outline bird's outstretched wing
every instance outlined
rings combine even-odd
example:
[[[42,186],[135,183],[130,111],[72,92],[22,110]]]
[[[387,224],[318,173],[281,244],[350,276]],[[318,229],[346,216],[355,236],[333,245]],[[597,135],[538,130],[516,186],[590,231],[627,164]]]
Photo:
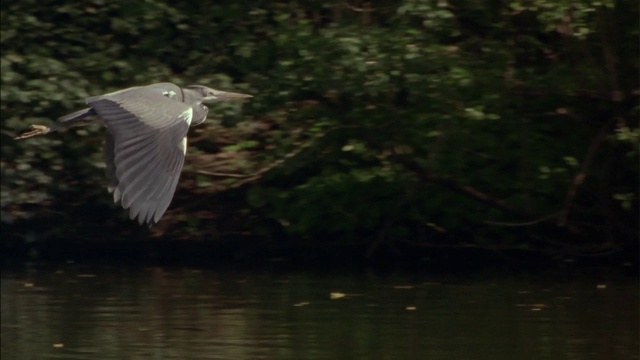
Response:
[[[131,219],[137,218],[140,224],[147,223],[151,226],[158,222],[167,209],[174,194],[184,161],[186,150],[186,135],[193,116],[193,111],[190,105],[174,100],[166,94],[143,87],[129,89],[106,95],[88,98],[86,103],[95,110],[104,123],[108,132],[105,147],[105,158],[109,183],[109,190],[113,193],[114,201],[129,210]]]

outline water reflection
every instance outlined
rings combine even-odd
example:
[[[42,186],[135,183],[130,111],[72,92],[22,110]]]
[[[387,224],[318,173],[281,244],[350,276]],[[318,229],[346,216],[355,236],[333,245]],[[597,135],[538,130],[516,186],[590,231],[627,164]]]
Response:
[[[142,268],[136,269],[67,267],[61,269],[3,272],[1,285],[2,307],[2,357],[8,359],[50,358],[153,359],[449,359],[455,358],[520,359],[638,359],[638,289],[635,281],[625,279],[602,283],[588,277],[558,281],[554,278],[472,280],[456,278],[433,278],[417,275],[376,276],[369,274],[329,275],[302,273],[247,272],[182,269]]]

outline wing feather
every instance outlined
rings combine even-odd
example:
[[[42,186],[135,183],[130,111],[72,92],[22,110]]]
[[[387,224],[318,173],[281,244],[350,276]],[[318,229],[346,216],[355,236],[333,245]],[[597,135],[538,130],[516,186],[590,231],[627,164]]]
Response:
[[[154,146],[154,138],[152,137],[139,136],[134,138],[124,141],[120,144],[119,148],[118,157],[125,159],[135,155],[137,150],[141,148],[150,147]]]
[[[135,203],[137,199],[144,197],[144,194],[148,194],[148,199],[153,199],[152,193],[155,191],[155,188],[150,188],[146,182],[140,181],[130,183],[129,188],[129,201],[124,204],[130,206]],[[154,178],[159,178],[163,176],[162,171],[158,166],[149,173],[145,175]],[[158,184],[154,182],[154,186],[158,187]],[[142,176],[138,178],[143,178]]]
[[[104,150],[104,155],[106,167],[105,171],[108,182],[108,189],[110,193],[113,193],[117,186],[118,182],[115,171],[115,166],[114,162],[115,156],[114,141],[113,137],[110,132],[106,131],[106,136]],[[115,198],[113,202],[117,202]]]
[[[107,128],[108,132],[105,147],[105,155],[107,178],[109,182],[109,190],[113,192],[114,202],[119,203],[129,211],[130,218],[152,225],[158,222],[167,209],[175,192],[184,162],[187,131],[193,116],[193,109],[188,105],[165,96],[156,87],[150,91],[146,88],[133,88],[102,96],[89,98],[87,102],[98,114]]]

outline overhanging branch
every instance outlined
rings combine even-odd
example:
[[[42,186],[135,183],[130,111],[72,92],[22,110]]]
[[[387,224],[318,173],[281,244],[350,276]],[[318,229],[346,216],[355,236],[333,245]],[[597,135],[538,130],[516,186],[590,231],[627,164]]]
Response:
[[[414,173],[417,177],[426,182],[433,183],[480,202],[514,215],[523,216],[531,216],[526,212],[512,206],[502,199],[491,196],[469,185],[462,184],[453,179],[433,173],[418,164],[413,160],[402,157],[395,157],[395,160],[405,166],[405,168]]]

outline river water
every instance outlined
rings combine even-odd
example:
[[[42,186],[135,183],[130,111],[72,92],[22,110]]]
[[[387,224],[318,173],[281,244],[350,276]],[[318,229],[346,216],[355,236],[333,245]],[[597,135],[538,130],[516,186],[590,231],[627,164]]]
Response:
[[[3,271],[1,279],[2,359],[409,359],[638,359],[638,279],[598,272],[575,274],[560,272],[537,275],[476,275],[470,276],[361,272],[347,274],[297,271],[241,271],[188,268],[82,266],[68,264],[60,266]]]

